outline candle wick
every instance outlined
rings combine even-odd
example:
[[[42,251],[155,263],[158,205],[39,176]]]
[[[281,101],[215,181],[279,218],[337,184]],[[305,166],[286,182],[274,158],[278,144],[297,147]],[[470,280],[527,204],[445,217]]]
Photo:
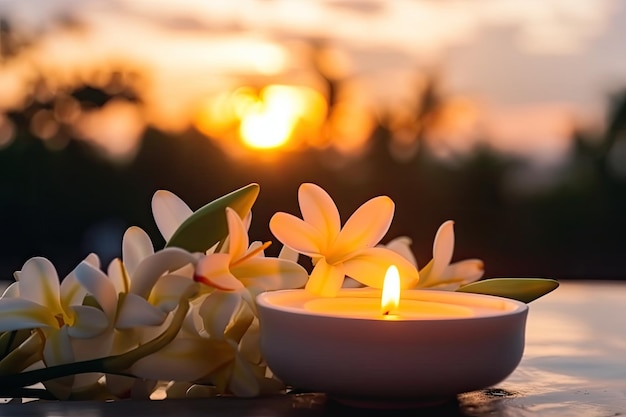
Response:
[[[386,316],[390,314],[390,310],[385,310],[383,313],[384,316]]]

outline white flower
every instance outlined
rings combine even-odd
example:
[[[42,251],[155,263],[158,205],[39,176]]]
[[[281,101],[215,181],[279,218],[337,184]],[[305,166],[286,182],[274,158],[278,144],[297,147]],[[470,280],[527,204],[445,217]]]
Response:
[[[312,184],[302,184],[299,189],[298,198],[303,219],[284,213],[275,213],[270,222],[270,229],[280,242],[297,252],[311,257],[315,265],[305,289],[323,296],[334,296],[341,287],[346,275],[368,286],[381,288],[387,268],[391,265],[396,265],[399,269],[403,288],[415,285],[419,278],[418,273],[413,265],[397,253],[384,247],[375,247],[386,233],[391,223],[394,211],[394,202],[386,196],[373,198],[361,206],[348,220],[342,229],[338,209],[329,195],[319,186]]]
[[[302,287],[306,282],[308,275],[305,269],[295,262],[289,259],[265,257],[262,252],[270,243],[261,244],[257,242],[250,245],[246,227],[236,212],[227,207],[226,212],[229,233],[226,247],[221,252],[208,254],[199,260],[194,279],[198,281],[224,291],[239,291],[245,288],[254,295],[264,291],[281,289]]]
[[[425,267],[420,270],[420,281],[417,285],[418,288],[428,288],[446,290],[455,290],[461,286],[475,281],[481,278],[484,273],[484,265],[482,260],[476,259],[468,259],[451,263],[454,249],[454,222],[449,220],[443,223],[439,228],[436,235],[433,246],[433,258]]]
[[[192,278],[196,256],[180,248],[167,248],[155,253],[151,240],[143,230],[137,227],[130,227],[124,235],[122,245],[122,260],[116,259],[111,262],[106,274],[96,267],[85,262],[81,263],[76,269],[77,279],[94,297],[110,320],[110,325],[106,332],[106,338],[102,338],[102,347],[106,346],[108,350],[103,356],[125,353],[142,343],[146,343],[159,334],[152,331],[165,323],[168,316],[178,305],[181,299],[195,283]],[[134,380],[114,375],[107,375],[106,381],[109,389],[117,395],[122,395],[136,385]]]
[[[0,300],[0,331],[23,329],[39,329],[43,338],[43,349],[41,358],[47,366],[59,365],[93,358],[107,353],[99,337],[109,326],[109,319],[103,311],[95,307],[83,305],[87,291],[78,281],[75,269],[60,283],[56,269],[50,261],[42,257],[35,257],[28,260],[16,275],[18,280]],[[73,390],[82,388],[95,382],[100,375],[87,374],[46,382],[46,387],[60,397],[65,397]],[[97,266],[99,262],[95,255],[91,255],[83,263]]]
[[[77,280],[92,294],[104,311],[111,318],[116,329],[131,329],[141,326],[154,326],[162,324],[168,313],[176,307],[182,294],[193,284],[191,277],[197,257],[181,248],[167,248],[155,253],[151,241],[145,232],[137,227],[131,227],[125,233],[123,239],[123,260],[115,259],[110,263],[107,274],[86,262],[82,262],[76,269]]]
[[[77,280],[74,271],[70,274],[60,283],[56,269],[48,259],[40,257],[35,257],[28,260],[16,275],[19,279],[13,286],[8,296],[3,296],[0,300],[0,331],[36,328],[53,331],[66,327],[69,336],[81,338],[90,338],[100,333],[107,327],[108,323],[106,316],[97,308],[83,305],[83,301],[87,292]],[[89,263],[98,261],[95,257],[91,256],[84,262]]]

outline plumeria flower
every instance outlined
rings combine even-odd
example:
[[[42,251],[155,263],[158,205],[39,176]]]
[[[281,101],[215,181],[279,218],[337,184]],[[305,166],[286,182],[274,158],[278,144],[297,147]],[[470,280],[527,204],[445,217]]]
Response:
[[[212,294],[225,299],[230,299],[229,305],[232,312],[229,320],[210,320],[216,310],[221,310],[221,316],[227,319],[226,309],[221,308],[214,302],[203,304],[201,315],[205,320],[205,324],[212,337],[223,340],[230,349],[226,354],[228,361],[209,376],[208,380],[217,387],[218,391],[222,393],[228,392],[243,397],[253,397],[265,392],[276,392],[283,388],[282,384],[270,375],[259,350],[260,343],[259,322],[253,309],[245,303],[239,302],[228,293],[218,291]]]
[[[182,381],[188,382],[201,380],[209,375],[218,368],[224,366],[233,358],[232,347],[226,342],[225,335],[227,329],[233,326],[235,314],[243,303],[240,295],[235,292],[216,291],[202,294],[191,302],[192,308],[191,313],[198,320],[192,320],[186,323],[173,341],[162,349],[137,361],[132,368],[133,374],[143,378]],[[169,319],[158,328],[149,329],[141,335],[143,339],[149,340],[164,331],[169,325]]]
[[[228,234],[221,244],[207,250],[208,257],[200,261],[196,277],[199,281],[219,289],[230,291],[239,291],[246,287],[253,296],[263,291],[287,288],[295,288],[303,286],[307,278],[306,270],[297,264],[298,254],[287,247],[282,248],[278,258],[265,258],[264,251],[271,243],[254,242],[249,244],[248,232],[253,214],[249,213],[243,220],[229,207],[226,211]],[[154,195],[152,201],[152,211],[159,230],[165,240],[169,240],[184,221],[194,213],[186,203],[173,193],[165,190],[159,190]]]
[[[0,331],[37,328],[47,331],[59,330],[66,327],[68,332],[68,336],[83,338],[93,337],[103,331],[108,325],[107,319],[102,311],[94,307],[82,305],[87,292],[77,280],[74,272],[68,275],[61,284],[54,266],[48,259],[41,257],[35,257],[28,260],[17,274],[18,280],[0,301]],[[90,263],[97,262],[97,258],[90,256],[83,262]]]
[[[122,260],[116,259],[111,262],[106,274],[93,265],[83,262],[76,269],[77,280],[92,294],[109,319],[110,325],[106,332],[107,338],[101,342],[109,347],[109,354],[120,354],[150,340],[146,335],[158,336],[146,330],[146,328],[156,328],[165,322],[168,316],[177,306],[182,296],[188,292],[191,286],[196,286],[192,279],[197,256],[179,248],[167,248],[155,253],[151,240],[140,227],[130,227],[124,235],[122,245]],[[134,380],[119,376],[107,375],[107,385],[111,391],[117,395],[122,395],[137,385]]]
[[[376,246],[386,233],[391,223],[394,212],[394,203],[389,197],[383,196],[374,198],[365,203],[350,217],[342,228],[338,209],[329,195],[321,188],[315,184],[305,183],[300,186],[298,194],[299,204],[303,219],[281,212],[275,214],[270,221],[270,229],[280,242],[297,252],[311,257],[315,266],[306,285],[307,290],[323,296],[335,296],[341,287],[346,275],[368,286],[381,288],[387,268],[393,264],[399,269],[402,287],[407,288],[416,284],[419,278],[416,268],[404,257],[390,249]]]
[[[131,366],[130,371],[135,376],[148,380],[158,380],[186,382],[191,382],[203,379],[220,367],[225,365],[231,358],[231,349],[225,341],[211,338],[190,326],[183,326],[174,340],[162,348],[138,360]],[[154,328],[147,328],[140,334],[140,343],[151,340],[156,337],[170,326],[169,317],[162,325]]]
[[[265,387],[272,384],[276,388],[277,381],[263,376],[266,370],[258,346],[258,320],[252,310],[236,292],[216,290],[208,294],[203,294],[197,311],[202,325],[198,328],[184,328],[174,340],[162,349],[136,362],[131,369],[134,374],[143,378],[173,380],[201,384],[214,384],[216,393],[232,393],[238,396],[251,397],[263,392]],[[194,395],[200,395],[198,390]]]
[[[105,312],[95,307],[83,305],[87,291],[78,281],[75,269],[61,283],[54,265],[47,258],[35,257],[28,260],[20,271],[16,273],[17,281],[5,297],[0,299],[0,331],[6,331],[22,329],[39,329],[43,338],[42,359],[47,366],[51,366],[89,359],[106,353],[98,338],[110,324]],[[74,389],[79,389],[95,382],[99,375],[78,375],[61,381],[55,380],[46,382],[46,387],[60,397],[65,397]],[[84,262],[91,265],[98,265],[99,261],[95,255],[90,255]]]
[[[228,228],[228,246],[223,248],[223,252],[208,254],[198,262],[194,280],[224,291],[234,291],[238,292],[247,289],[253,296],[263,291],[303,287],[308,277],[306,270],[301,266],[288,258],[272,258],[263,256],[263,250],[269,246],[270,242],[262,244],[256,242],[250,245],[246,227],[242,220],[234,210],[227,208],[226,213]]]
[[[124,235],[122,249],[123,260],[115,259],[111,263],[106,274],[87,262],[83,262],[76,268],[76,276],[81,283],[94,297],[117,329],[130,329],[141,326],[154,326],[162,324],[168,313],[176,307],[181,296],[194,283],[191,279],[193,268],[197,260],[197,256],[179,248],[167,248],[155,253],[150,238],[140,227],[130,227]]]
[[[264,291],[288,288],[296,288],[304,286],[308,277],[306,270],[296,262],[298,255],[288,249],[283,249],[279,258],[264,257],[264,250],[270,243],[254,242],[250,244],[246,224],[233,209],[227,208],[226,213],[228,236],[221,248],[216,252],[206,254],[198,263],[194,278],[198,282],[204,284],[209,291],[194,301],[194,309],[201,323],[201,329],[196,336],[209,338],[202,342],[186,336],[190,347],[204,344],[206,350],[201,357],[197,357],[198,349],[190,349],[186,357],[193,361],[195,357],[204,364],[194,367],[194,371],[206,373],[203,378],[194,378],[195,381],[206,380],[216,385],[219,392],[231,392],[241,396],[254,396],[263,391],[266,385],[276,385],[276,381],[265,377],[266,368],[262,361],[258,345],[258,322],[253,296]],[[221,361],[218,367],[204,359],[208,355]],[[207,354],[219,348],[221,355]]]
[[[450,220],[443,223],[439,228],[436,234],[433,246],[433,258],[425,267],[420,270],[420,280],[416,287],[421,288],[428,288],[448,290],[455,290],[461,286],[475,281],[481,278],[484,273],[484,264],[482,260],[476,259],[468,259],[453,263],[451,263],[454,247],[454,222]],[[397,250],[403,251],[403,249],[399,248]]]

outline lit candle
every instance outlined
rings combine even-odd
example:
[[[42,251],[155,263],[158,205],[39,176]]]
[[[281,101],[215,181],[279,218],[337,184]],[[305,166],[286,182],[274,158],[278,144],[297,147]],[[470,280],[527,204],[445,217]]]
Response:
[[[403,298],[400,288],[400,280],[397,268],[391,265],[386,273],[382,291],[375,289],[346,289],[341,291],[339,297],[323,298],[317,298],[312,296],[307,300],[300,301],[292,300],[296,305],[309,313],[339,317],[365,318],[387,320],[418,319],[440,319],[470,317],[480,314],[488,314],[492,310],[479,305],[473,306],[466,306],[453,303],[437,302],[426,300],[414,299],[415,292],[405,291]]]
[[[499,297],[437,290],[413,290],[394,291],[387,288],[396,279],[392,277],[383,289],[361,288],[342,289],[336,297],[321,298],[305,290],[289,290],[266,292],[257,297],[263,357],[272,371],[286,384],[314,392],[325,392],[344,403],[380,407],[428,403],[446,400],[458,394],[491,386],[505,379],[518,365],[523,353],[525,324],[528,307],[520,302]]]

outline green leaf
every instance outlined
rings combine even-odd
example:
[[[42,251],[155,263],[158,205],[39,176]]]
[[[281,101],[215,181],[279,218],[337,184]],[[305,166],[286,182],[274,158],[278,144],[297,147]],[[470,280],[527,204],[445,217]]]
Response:
[[[241,218],[245,218],[251,209],[259,193],[259,184],[253,183],[228,194],[204,206],[196,211],[180,225],[167,243],[165,247],[178,247],[191,252],[204,252],[226,237],[228,232],[225,210],[228,206],[236,211]]]
[[[483,280],[468,284],[457,289],[458,292],[474,293],[498,296],[517,300],[528,303],[556,289],[560,284],[556,281],[551,279],[539,278],[495,278]]]

